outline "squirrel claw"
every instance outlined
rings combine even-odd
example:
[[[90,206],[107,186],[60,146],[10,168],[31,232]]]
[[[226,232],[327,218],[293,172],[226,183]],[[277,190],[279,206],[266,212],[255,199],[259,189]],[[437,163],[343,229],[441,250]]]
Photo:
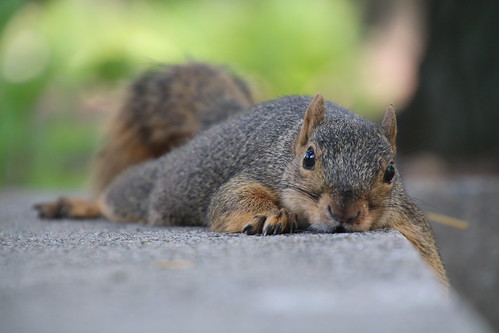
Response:
[[[255,215],[250,222],[245,225],[242,230],[242,233],[246,233],[248,235],[262,234],[264,236],[281,234],[286,233],[294,233],[297,229],[297,218],[295,214],[287,212],[284,208],[279,210],[273,210],[267,213],[267,215]]]
[[[272,224],[267,224],[265,228],[264,227],[263,236],[265,236],[269,235],[273,233],[275,236],[277,229],[277,228],[274,229]]]
[[[63,218],[69,215],[69,208],[67,203],[64,198],[60,198],[53,202],[49,202],[36,204],[32,207],[38,212],[38,218],[51,219]]]
[[[266,216],[258,215],[257,215],[252,218],[251,222],[245,225],[242,232],[247,234],[248,235],[253,235],[262,233],[263,226],[265,221],[267,218]]]
[[[293,233],[293,231],[297,229],[297,218],[295,214],[289,212],[285,209],[279,209],[281,210],[271,212],[267,218],[264,228],[264,235],[274,235],[286,233]]]
[[[275,226],[273,234],[275,235],[279,233],[280,231],[281,233],[282,225],[279,221],[279,224],[278,222],[276,226]]]
[[[248,234],[246,235],[251,235],[253,230],[253,226],[249,224],[246,224],[243,229],[242,232],[243,233]]]

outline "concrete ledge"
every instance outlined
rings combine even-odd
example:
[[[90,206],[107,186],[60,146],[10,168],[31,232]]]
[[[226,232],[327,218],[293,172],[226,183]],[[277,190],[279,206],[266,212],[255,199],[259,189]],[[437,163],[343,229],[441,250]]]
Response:
[[[265,237],[213,233],[201,228],[164,228],[112,223],[103,220],[46,222],[38,220],[30,207],[33,202],[54,197],[50,194],[16,191],[0,192],[0,323],[4,332],[261,332],[489,332],[487,325],[452,292],[447,296],[407,240],[396,231],[331,235],[310,233]]]

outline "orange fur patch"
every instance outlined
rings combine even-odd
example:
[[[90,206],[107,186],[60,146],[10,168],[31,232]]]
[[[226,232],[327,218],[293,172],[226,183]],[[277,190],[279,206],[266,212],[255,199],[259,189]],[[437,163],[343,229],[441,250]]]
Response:
[[[418,251],[423,259],[437,276],[446,289],[449,285],[449,281],[447,275],[436,246],[433,236],[428,234],[424,229],[414,224],[413,221],[407,221],[399,219],[399,221],[395,220],[393,227],[405,236]]]
[[[53,202],[42,203],[35,206],[39,213],[39,216],[43,218],[89,218],[87,219],[102,217],[102,209],[100,200],[91,201],[75,198],[67,198],[63,197]]]
[[[278,208],[278,196],[275,192],[260,184],[250,184],[246,185],[241,185],[234,188],[234,192],[231,192],[230,197],[219,197],[219,201],[211,204],[222,209],[222,213],[214,216],[211,225],[212,231],[233,232],[241,232],[246,224],[250,223],[254,216],[259,215],[266,215],[270,211]]]
[[[254,212],[250,212],[234,211],[220,218],[216,223],[212,224],[211,230],[217,232],[241,233],[246,225],[250,223],[255,215],[258,215]]]

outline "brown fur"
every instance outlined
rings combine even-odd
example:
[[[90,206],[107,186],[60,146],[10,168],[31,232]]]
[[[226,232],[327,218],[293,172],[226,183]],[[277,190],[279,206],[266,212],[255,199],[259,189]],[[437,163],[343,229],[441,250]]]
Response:
[[[102,204],[100,200],[89,201],[80,199],[60,197],[57,201],[38,204],[34,207],[38,209],[40,216],[45,217],[59,218],[62,217],[73,218],[77,219],[96,218],[102,216]]]
[[[419,252],[421,256],[424,260],[436,274],[441,282],[445,287],[449,287],[449,281],[444,267],[437,249],[433,233],[429,224],[423,216],[415,216],[412,212],[409,217],[401,214],[396,214],[392,219],[390,226],[403,234]],[[422,222],[420,224],[416,222]]]
[[[393,106],[394,105],[390,105],[388,109],[386,110],[382,123],[382,128],[384,129],[386,137],[388,138],[391,145],[394,153],[396,152],[396,145],[397,125],[395,112]]]
[[[297,150],[302,148],[307,145],[314,131],[318,125],[324,121],[324,115],[325,111],[324,104],[324,100],[321,94],[319,92],[314,98],[307,109],[305,113],[304,121],[297,139]]]

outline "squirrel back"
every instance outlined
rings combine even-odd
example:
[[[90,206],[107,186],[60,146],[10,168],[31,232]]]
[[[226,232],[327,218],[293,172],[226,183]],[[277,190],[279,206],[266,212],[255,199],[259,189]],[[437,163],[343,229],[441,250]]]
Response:
[[[244,110],[253,104],[252,94],[247,84],[224,69],[204,64],[192,62],[182,65],[165,66],[163,70],[146,73],[132,85],[124,105],[111,119],[105,132],[106,136],[104,146],[95,159],[93,178],[93,190],[99,193],[121,172],[131,166],[149,159],[156,158],[191,139],[195,134]]]

